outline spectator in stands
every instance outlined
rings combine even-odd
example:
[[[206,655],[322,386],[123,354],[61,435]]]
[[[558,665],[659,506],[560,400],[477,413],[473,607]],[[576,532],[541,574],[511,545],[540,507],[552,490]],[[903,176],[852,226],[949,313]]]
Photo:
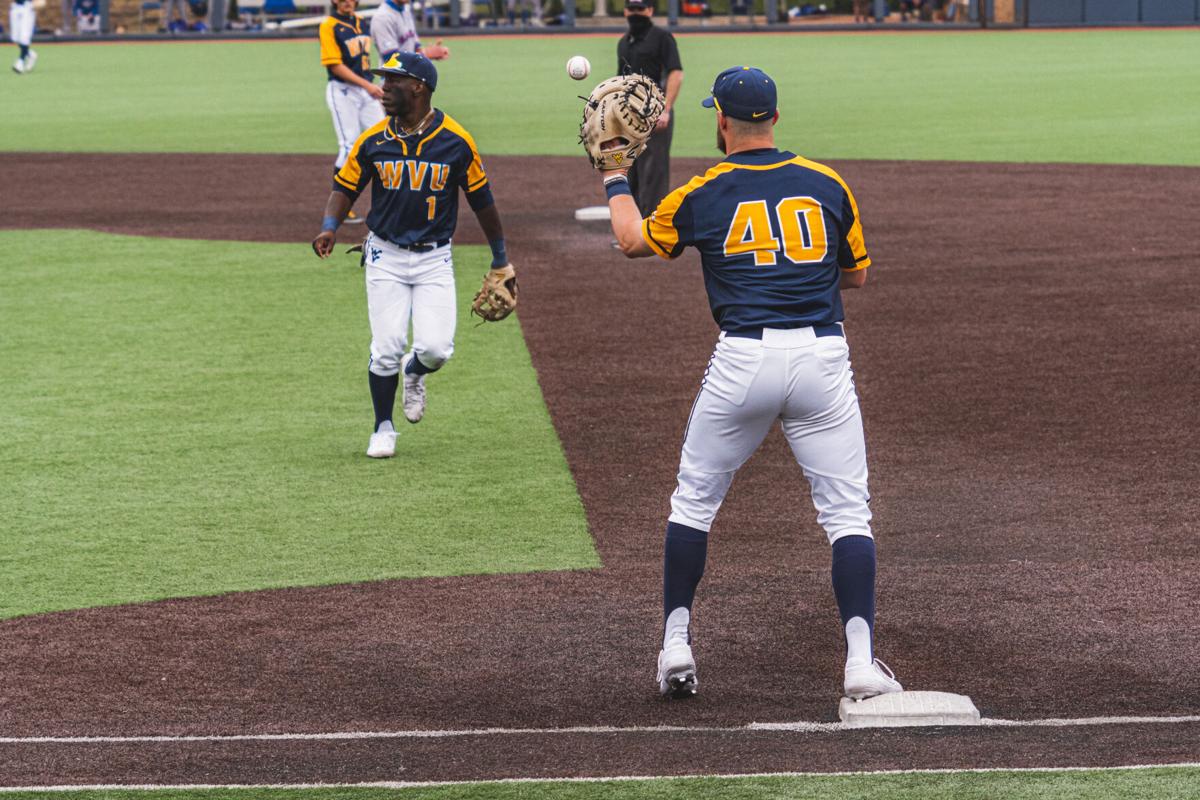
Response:
[[[207,0],[188,0],[188,6],[193,18],[187,29],[192,32],[206,32],[209,30],[207,25],[208,5]]]
[[[162,13],[160,25],[160,29],[172,33],[186,30],[187,25],[186,16],[187,0],[162,0]]]
[[[74,0],[72,12],[76,22],[77,31],[82,34],[100,33],[100,15],[99,0]]]
[[[900,7],[901,21],[905,22],[909,21],[910,16],[917,20],[921,11],[923,0],[900,0]]]
[[[966,22],[969,20],[970,6],[970,0],[949,0],[945,15],[945,22]]]
[[[854,23],[865,23],[870,21],[871,13],[871,0],[853,0]]]
[[[523,26],[531,24],[542,26],[542,0],[506,0],[506,8],[509,24],[514,26],[518,5],[520,9],[520,15]]]

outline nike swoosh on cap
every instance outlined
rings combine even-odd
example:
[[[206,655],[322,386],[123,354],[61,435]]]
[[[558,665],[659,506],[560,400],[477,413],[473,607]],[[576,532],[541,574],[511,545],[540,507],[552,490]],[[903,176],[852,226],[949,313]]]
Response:
[[[763,112],[756,112],[752,113],[752,117],[754,118],[758,118],[765,115],[765,114],[770,113],[765,111]]]

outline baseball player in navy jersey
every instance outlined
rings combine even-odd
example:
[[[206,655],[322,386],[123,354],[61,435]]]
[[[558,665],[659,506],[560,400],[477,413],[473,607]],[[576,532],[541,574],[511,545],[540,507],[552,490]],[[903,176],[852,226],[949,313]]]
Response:
[[[322,21],[319,30],[321,64],[325,66],[328,74],[326,97],[338,143],[338,151],[334,169],[335,173],[343,166],[354,143],[361,134],[384,117],[384,111],[380,103],[383,93],[381,88],[372,81],[370,56],[371,38],[366,32],[362,18],[355,13],[358,0],[336,0],[332,13]],[[347,222],[358,223],[362,220],[351,210]]]
[[[36,12],[32,0],[12,0],[10,8],[10,36],[13,43],[17,44],[19,49],[19,56],[12,66],[13,71],[18,74],[24,74],[32,71],[37,61],[37,53],[30,48],[35,27]]]
[[[704,106],[716,109],[717,141],[726,159],[668,195],[649,218],[642,219],[623,174],[604,173],[613,229],[626,256],[676,258],[690,245],[699,251],[712,314],[721,330],[689,419],[666,533],[664,564],[664,629],[656,676],[661,693],[677,697],[695,695],[698,685],[690,628],[693,599],[704,570],[709,530],[734,476],[778,420],[809,485],[818,520],[832,546],[832,580],[846,641],[843,693],[857,699],[901,690],[901,685],[873,653],[876,553],[871,530],[864,435],[844,331],[841,290],[863,287],[870,264],[854,195],[834,170],[774,147],[774,126],[778,118],[775,83],[763,71],[748,67],[735,67],[719,73]]]
[[[422,419],[426,405],[425,376],[441,368],[453,353],[456,321],[456,296],[450,243],[457,223],[458,193],[462,189],[492,247],[493,267],[509,266],[501,222],[473,137],[451,117],[430,104],[437,85],[436,67],[421,54],[397,53],[373,73],[383,76],[383,104],[389,116],[363,133],[355,142],[343,167],[337,172],[324,214],[322,229],[311,245],[319,257],[326,258],[332,251],[336,231],[358,195],[371,185],[371,204],[363,250],[369,319],[372,337],[368,375],[376,422],[366,453],[372,458],[388,458],[395,454],[396,433],[391,417],[402,372],[404,417],[413,424]],[[410,318],[413,331],[412,349],[406,352]]]
[[[410,0],[383,0],[371,21],[370,32],[382,64],[397,52],[421,53],[431,60],[439,60],[449,57],[450,51],[440,41],[426,48],[422,44],[417,33]]]

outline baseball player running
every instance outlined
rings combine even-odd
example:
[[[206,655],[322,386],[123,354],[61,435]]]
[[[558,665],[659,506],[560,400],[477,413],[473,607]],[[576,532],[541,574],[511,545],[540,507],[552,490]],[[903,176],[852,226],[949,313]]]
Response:
[[[626,256],[677,258],[688,245],[698,249],[713,317],[722,329],[688,422],[666,533],[664,567],[664,631],[657,672],[660,692],[677,697],[695,695],[698,684],[690,637],[691,607],[705,567],[708,532],[735,474],[778,421],[810,485],[813,504],[832,548],[832,581],[845,635],[844,694],[857,699],[901,690],[901,685],[873,653],[876,552],[870,524],[864,435],[843,326],[842,290],[863,287],[869,263],[855,199],[845,182],[830,168],[774,147],[774,126],[778,118],[776,84],[758,68],[734,67],[719,73],[704,106],[716,109],[717,140],[726,159],[667,196],[648,219],[642,219],[622,170],[605,173],[614,234]]]
[[[328,70],[326,101],[331,114],[339,148],[334,167],[335,174],[344,164],[352,147],[361,133],[384,118],[384,113],[379,101],[383,94],[382,89],[372,81],[370,56],[371,37],[364,32],[363,21],[355,12],[358,0],[335,0],[334,9],[322,22],[319,28],[321,63]],[[361,219],[352,210],[345,221],[351,223],[362,223]]]
[[[433,60],[440,60],[448,57],[451,51],[439,41],[428,48],[423,47],[417,34],[410,1],[406,0],[383,0],[371,22],[370,32],[380,56],[381,63],[385,62],[397,52],[418,52]]]
[[[19,46],[19,56],[12,66],[13,71],[18,74],[24,74],[33,70],[38,58],[37,52],[31,49],[32,38],[34,33],[36,13],[32,0],[12,0],[10,8],[10,39]]]
[[[343,167],[337,173],[325,209],[322,228],[311,244],[321,259],[332,253],[336,231],[358,195],[370,184],[372,199],[363,249],[368,310],[372,337],[368,375],[376,422],[366,453],[371,458],[393,457],[397,435],[391,419],[400,376],[403,372],[403,412],[409,423],[421,421],[426,405],[425,376],[441,368],[453,353],[456,318],[456,296],[450,242],[457,223],[458,193],[461,187],[491,246],[494,269],[507,268],[511,276],[501,222],[482,163],[471,135],[450,116],[430,105],[437,83],[437,68],[421,54],[397,53],[373,73],[383,76],[383,105],[389,117],[365,131],[355,142]],[[413,348],[406,353],[410,318],[413,330]]]

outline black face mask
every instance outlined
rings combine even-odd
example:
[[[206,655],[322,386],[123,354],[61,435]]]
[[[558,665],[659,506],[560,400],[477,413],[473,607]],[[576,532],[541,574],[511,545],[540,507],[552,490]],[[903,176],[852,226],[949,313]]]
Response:
[[[636,14],[631,14],[628,18],[628,23],[631,33],[635,34],[639,34],[643,33],[651,27],[652,23],[651,19],[647,16]]]

